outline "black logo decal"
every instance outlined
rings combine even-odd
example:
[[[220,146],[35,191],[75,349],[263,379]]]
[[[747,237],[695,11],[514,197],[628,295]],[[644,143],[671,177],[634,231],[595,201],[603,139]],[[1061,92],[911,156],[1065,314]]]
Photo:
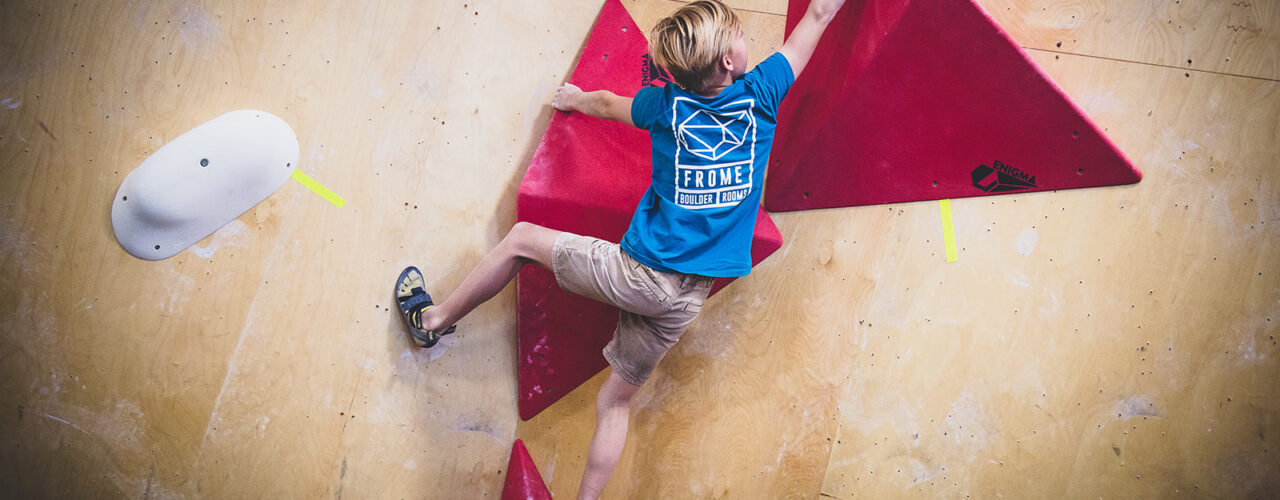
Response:
[[[1009,165],[996,160],[993,166],[981,165],[971,172],[974,187],[990,193],[1016,191],[1036,188],[1035,176]]]
[[[642,55],[642,86],[648,86],[661,87],[673,82],[672,78],[665,69],[653,62],[649,54]]]

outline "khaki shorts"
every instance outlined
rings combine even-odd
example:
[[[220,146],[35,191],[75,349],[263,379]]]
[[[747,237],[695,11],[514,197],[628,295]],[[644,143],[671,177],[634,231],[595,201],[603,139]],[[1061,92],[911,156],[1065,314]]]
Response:
[[[638,262],[621,250],[619,245],[595,238],[563,233],[554,243],[552,256],[553,270],[559,286],[566,291],[616,306],[622,310],[614,338],[603,350],[604,357],[619,375],[633,385],[642,385],[649,377],[658,363],[700,312],[715,278],[677,273],[660,272]]]

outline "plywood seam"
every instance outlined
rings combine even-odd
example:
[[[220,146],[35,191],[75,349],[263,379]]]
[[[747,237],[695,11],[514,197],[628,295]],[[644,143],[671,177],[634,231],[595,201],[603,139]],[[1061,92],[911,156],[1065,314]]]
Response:
[[[1103,56],[1029,47],[1023,46],[1023,50],[1032,51],[1062,55],[1066,55],[1125,63],[1139,64],[1139,65],[1184,71],[1189,73],[1193,72],[1203,74],[1236,77],[1269,82],[1280,82],[1280,79],[1276,79],[1247,75],[1205,70],[1139,61],[1115,58]]]
[[[737,12],[746,12],[755,14],[772,16],[777,17],[785,17],[785,14],[782,14],[764,11],[735,7],[730,7]],[[670,3],[675,3],[683,5],[690,3],[689,1],[677,0],[666,0]]]
[[[1033,51],[1063,55],[1067,55],[1105,60],[1118,62],[1133,63],[1148,66],[1179,70],[1196,73],[1223,76],[1237,77],[1269,82],[1280,82],[1280,79],[1276,79],[1242,74],[1181,67],[1177,66],[1124,59],[1096,55],[1046,49],[1019,45],[1025,51]],[[780,14],[736,7],[732,9],[738,12],[748,12],[754,14],[786,18],[785,14]],[[689,2],[680,0],[666,0],[671,3],[686,4]]]

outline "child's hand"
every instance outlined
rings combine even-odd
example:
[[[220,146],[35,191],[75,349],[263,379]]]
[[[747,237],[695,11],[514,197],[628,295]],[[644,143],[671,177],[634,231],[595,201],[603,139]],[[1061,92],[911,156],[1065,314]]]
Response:
[[[792,67],[793,75],[797,78],[808,63],[823,33],[845,2],[845,0],[813,0],[809,5],[806,13],[779,51],[784,55]]]
[[[575,85],[570,83],[566,83],[557,90],[551,104],[556,109],[562,111],[574,111],[577,100],[583,93],[581,89]]]

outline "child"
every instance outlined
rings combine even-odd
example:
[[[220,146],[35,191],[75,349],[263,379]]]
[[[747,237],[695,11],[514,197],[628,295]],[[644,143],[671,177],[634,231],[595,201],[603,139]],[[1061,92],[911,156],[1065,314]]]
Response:
[[[631,399],[701,309],[715,277],[737,277],[750,273],[750,250],[779,103],[809,59],[820,37],[845,0],[814,0],[782,49],[747,74],[745,40],[735,13],[717,0],[691,2],[657,24],[651,33],[650,50],[655,61],[668,70],[677,85],[643,88],[631,99],[605,91],[584,92],[570,83],[559,88],[551,104],[557,109],[613,120],[649,130],[653,149],[653,181],[643,197],[620,244],[558,231],[523,222],[517,223],[497,247],[486,255],[450,298],[433,307],[420,271],[409,266],[397,282],[397,300],[415,343],[430,348],[466,314],[504,288],[523,266],[532,262],[552,270],[562,289],[615,305],[622,310],[615,336],[602,352],[613,369],[597,397],[597,421],[578,498],[595,499],[603,489],[619,457],[626,437]]]

